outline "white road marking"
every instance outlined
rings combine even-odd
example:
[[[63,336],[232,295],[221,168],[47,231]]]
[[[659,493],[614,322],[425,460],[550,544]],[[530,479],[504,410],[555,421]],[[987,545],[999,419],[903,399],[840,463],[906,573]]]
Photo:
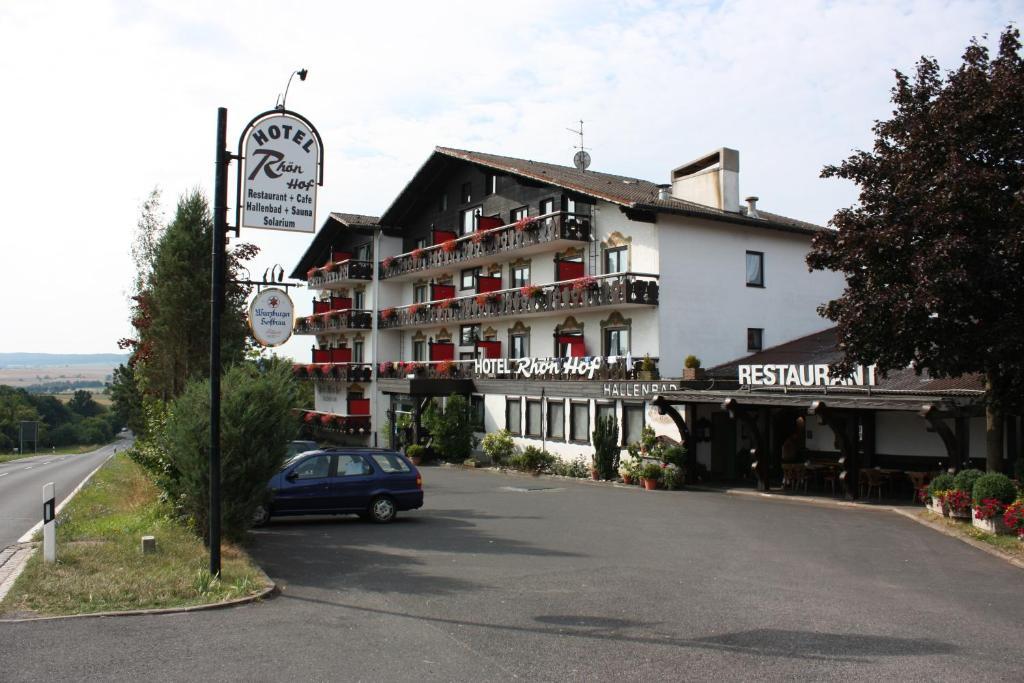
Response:
[[[0,477],[5,476],[6,476],[10,473],[8,472],[4,472],[6,473],[0,473]]]
[[[29,470],[27,469],[31,469],[34,467],[32,466],[28,466],[23,469]]]

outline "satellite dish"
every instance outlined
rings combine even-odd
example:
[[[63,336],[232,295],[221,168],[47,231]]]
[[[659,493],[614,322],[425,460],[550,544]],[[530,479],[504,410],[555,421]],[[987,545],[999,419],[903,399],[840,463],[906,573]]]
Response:
[[[574,165],[578,170],[584,171],[588,169],[591,163],[591,156],[586,150],[581,150],[576,152],[573,158]]]

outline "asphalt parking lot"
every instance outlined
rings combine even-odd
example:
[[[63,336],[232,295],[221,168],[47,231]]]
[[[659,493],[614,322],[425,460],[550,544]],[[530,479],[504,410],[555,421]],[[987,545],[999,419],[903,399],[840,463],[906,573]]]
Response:
[[[1024,679],[1024,663],[1016,646],[1024,639],[1024,574],[1019,569],[904,518],[885,512],[837,509],[700,492],[651,492],[566,480],[444,468],[424,468],[427,507],[401,515],[393,525],[377,526],[349,518],[274,521],[255,535],[253,554],[282,588],[281,596],[251,607],[174,616],[92,619],[0,626],[0,646],[5,680],[108,678],[271,680],[286,675],[296,680],[704,680],[857,679],[949,680],[985,676],[999,681]],[[60,643],[59,655],[50,663],[26,654],[41,642]]]

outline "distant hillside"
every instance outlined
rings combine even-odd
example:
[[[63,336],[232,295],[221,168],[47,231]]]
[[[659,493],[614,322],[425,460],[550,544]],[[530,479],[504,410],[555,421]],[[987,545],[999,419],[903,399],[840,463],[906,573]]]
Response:
[[[113,367],[127,362],[129,354],[63,354],[29,353],[19,352],[17,353],[0,353],[0,368],[60,367],[65,366],[90,365],[101,365]]]

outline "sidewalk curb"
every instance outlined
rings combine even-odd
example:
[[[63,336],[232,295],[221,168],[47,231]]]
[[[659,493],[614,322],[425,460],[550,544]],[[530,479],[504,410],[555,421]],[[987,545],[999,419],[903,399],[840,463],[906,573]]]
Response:
[[[14,619],[0,619],[0,624],[63,620],[89,618],[104,618],[138,616],[161,615],[197,612],[229,608],[263,601],[281,592],[278,586],[257,564],[258,571],[268,586],[257,594],[211,604],[186,606],[174,608],[160,608],[136,610],[100,612],[68,615],[29,617]]]
[[[1020,569],[1024,569],[1024,561],[1010,555],[988,544],[973,538],[955,532],[939,522],[926,519],[907,511],[892,509],[898,514],[941,533],[961,541],[991,555],[1002,559]]]

